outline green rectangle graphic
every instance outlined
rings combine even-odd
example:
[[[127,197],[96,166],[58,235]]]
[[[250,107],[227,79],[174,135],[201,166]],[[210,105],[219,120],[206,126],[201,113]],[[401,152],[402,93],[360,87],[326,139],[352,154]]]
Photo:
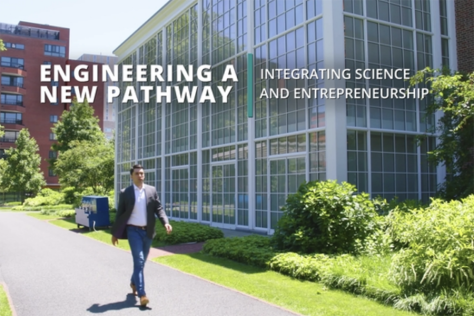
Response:
[[[251,118],[253,117],[253,104],[254,100],[253,93],[253,88],[254,84],[253,83],[253,54],[249,53],[247,56],[247,103],[248,117]]]

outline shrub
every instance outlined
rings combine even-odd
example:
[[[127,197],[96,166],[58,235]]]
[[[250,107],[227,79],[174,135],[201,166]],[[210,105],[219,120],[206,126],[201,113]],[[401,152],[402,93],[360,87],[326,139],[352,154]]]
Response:
[[[19,206],[13,207],[14,210],[31,211],[37,211],[48,210],[52,211],[61,210],[73,210],[73,206],[68,204],[61,204],[57,205],[51,205],[31,206]]]
[[[391,278],[408,293],[420,292],[429,293],[456,290],[463,290],[470,291],[474,290],[474,194],[461,201],[444,202],[440,200],[433,200],[430,206],[426,209],[420,208],[407,213],[403,212],[393,212],[391,216],[393,233],[395,238],[408,245],[407,248],[401,249],[394,257],[390,272]]]
[[[273,239],[275,246],[279,249],[286,249],[298,252],[311,253],[315,252],[324,253],[354,253],[357,239],[362,242],[374,231],[376,224],[374,219],[377,214],[371,201],[366,193],[356,194],[356,187],[346,182],[339,184],[335,181],[325,181],[323,182],[311,182],[300,185],[297,193],[288,196],[286,204],[283,208],[284,213],[277,226]]]
[[[71,217],[75,216],[75,211],[73,210],[62,210],[46,209],[42,209],[40,212],[40,214],[45,215],[54,215],[63,218]]]
[[[64,195],[58,191],[53,190],[46,188],[40,191],[36,197],[32,198],[27,198],[23,204],[23,206],[28,207],[32,207],[44,205],[57,205],[63,203],[65,203]]]
[[[204,252],[214,256],[221,257],[256,266],[265,267],[268,265],[268,261],[276,254],[270,244],[270,238],[256,235],[251,235],[246,237],[236,238],[225,238],[210,240],[206,242],[203,248]]]
[[[177,244],[191,242],[202,242],[210,239],[223,238],[224,236],[222,231],[217,228],[212,227],[196,223],[181,222],[175,221],[171,221],[171,223],[173,230],[171,234],[167,234],[161,223],[157,221],[155,229],[156,233],[155,239],[166,243],[167,244]]]
[[[22,205],[22,202],[18,202],[20,201],[16,202],[8,202],[4,204],[7,206],[18,206]]]
[[[373,229],[372,234],[368,235],[363,241],[359,240],[356,241],[356,252],[359,254],[369,256],[384,256],[388,255],[392,253],[394,249],[394,242],[391,234],[390,233],[390,222],[386,216],[376,216],[374,219],[375,224]]]
[[[62,217],[67,218],[75,216],[75,210],[59,210],[55,212],[58,217]]]

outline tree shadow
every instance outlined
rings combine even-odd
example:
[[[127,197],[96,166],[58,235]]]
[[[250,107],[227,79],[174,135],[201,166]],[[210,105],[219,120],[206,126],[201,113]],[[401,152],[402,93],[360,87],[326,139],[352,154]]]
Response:
[[[198,253],[182,254],[185,256],[213,265],[223,267],[227,269],[235,270],[235,271],[247,274],[253,274],[264,273],[269,270],[264,267],[260,267],[254,266],[247,264],[238,262],[230,259],[217,257],[207,254],[202,251]]]
[[[137,301],[137,300],[136,296],[130,293],[128,293],[124,301],[110,303],[102,305],[100,304],[92,304],[87,310],[88,312],[95,313],[102,313],[113,310],[121,310],[127,308],[137,308],[141,310],[148,310],[152,309],[148,307],[143,307],[139,305],[136,305]]]

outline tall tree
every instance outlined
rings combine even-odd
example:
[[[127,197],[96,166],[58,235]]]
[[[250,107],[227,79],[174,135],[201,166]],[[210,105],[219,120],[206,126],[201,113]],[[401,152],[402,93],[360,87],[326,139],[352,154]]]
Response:
[[[56,134],[57,143],[52,145],[52,149],[58,152],[59,155],[72,148],[71,142],[76,141],[80,141],[101,142],[104,136],[99,126],[99,119],[94,116],[94,110],[87,102],[81,103],[74,101],[69,111],[64,111],[61,116],[59,121],[53,126],[52,131]],[[59,175],[54,165],[55,160],[51,160],[50,163],[57,174]]]
[[[2,180],[5,168],[6,162],[4,158],[3,160],[0,156],[0,192],[5,191],[4,188],[2,184]],[[3,137],[4,133],[4,128],[1,124],[0,126],[0,138]]]
[[[68,187],[70,186],[80,190],[91,187],[95,194],[107,194],[114,186],[114,140],[109,141],[104,138],[100,142],[82,141],[74,141],[70,144],[71,148],[61,154],[58,158],[55,164],[61,186]]]
[[[5,51],[6,49],[4,43],[2,39],[0,39],[0,51]]]
[[[64,111],[61,116],[59,121],[55,124],[52,130],[56,134],[57,143],[53,144],[52,148],[57,151],[63,152],[71,148],[71,143],[74,141],[98,141],[102,139],[103,134],[99,126],[99,119],[94,114],[94,110],[87,102],[81,103],[74,101],[69,111]]]
[[[9,191],[26,193],[24,192],[34,193],[38,192],[42,186],[46,184],[40,168],[41,158],[38,153],[39,149],[35,139],[30,136],[28,129],[22,129],[19,134],[18,138],[15,143],[17,147],[6,150],[5,169],[3,170],[2,183],[2,187]]]
[[[430,91],[434,97],[427,109],[427,114],[431,115],[438,111],[442,111],[443,115],[435,129],[439,134],[439,141],[435,149],[429,153],[429,159],[436,164],[445,164],[448,175],[444,184],[440,189],[440,195],[449,200],[462,198],[474,193],[474,73],[466,74],[456,73],[452,74],[447,70],[440,71],[427,68],[417,73],[411,80],[411,84],[426,83],[431,87]]]

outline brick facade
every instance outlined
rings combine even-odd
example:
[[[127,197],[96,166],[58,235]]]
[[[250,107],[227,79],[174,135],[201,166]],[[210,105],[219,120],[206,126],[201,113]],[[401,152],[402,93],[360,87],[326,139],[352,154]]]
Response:
[[[474,72],[474,0],[456,0],[455,3],[456,25],[457,43],[458,65],[458,70],[465,72]]]
[[[40,66],[45,63],[64,66],[71,63],[71,69],[78,64],[93,64],[93,63],[68,60],[70,35],[69,29],[26,22],[21,22],[17,25],[0,24],[0,37],[7,46],[7,51],[0,52],[0,58],[3,57],[0,72],[2,77],[0,111],[4,117],[11,117],[17,113],[21,113],[21,119],[13,124],[8,120],[4,119],[0,124],[4,125],[8,135],[13,135],[23,128],[28,128],[29,132],[39,145],[39,152],[41,156],[41,168],[48,187],[59,187],[58,177],[49,175],[49,166],[48,161],[53,140],[50,136],[53,125],[52,119],[60,118],[63,111],[69,109],[70,103],[60,103],[60,92],[58,92],[58,101],[55,105],[49,102],[40,103],[40,86],[51,86],[51,83],[40,82]],[[95,102],[91,104],[100,120],[100,125],[103,129],[103,103],[104,89],[103,85],[92,83],[78,83],[73,80],[72,82],[58,82],[59,87],[63,85],[98,85],[98,91]],[[10,136],[0,139],[0,152],[13,146],[15,137]],[[58,53],[53,50],[58,47],[62,47]],[[6,64],[9,60],[13,62],[10,65]],[[52,44],[53,48],[45,46]],[[20,78],[20,84],[16,79]]]

